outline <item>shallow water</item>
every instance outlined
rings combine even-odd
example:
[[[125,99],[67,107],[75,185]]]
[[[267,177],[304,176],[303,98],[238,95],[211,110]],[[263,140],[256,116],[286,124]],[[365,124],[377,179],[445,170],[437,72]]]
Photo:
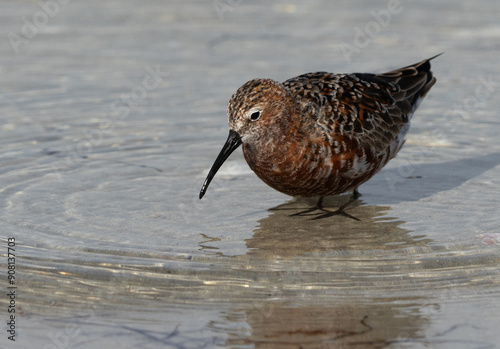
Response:
[[[384,22],[380,17],[389,10],[387,3],[276,2],[218,1],[195,2],[105,1],[60,3],[45,19],[37,2],[9,2],[0,15],[1,43],[0,204],[3,275],[7,272],[7,238],[16,239],[16,348],[90,348],[111,345],[126,348],[339,348],[494,348],[499,340],[500,282],[500,162],[499,123],[500,87],[498,1],[402,2]],[[202,201],[197,196],[207,172],[227,136],[226,103],[237,87],[255,76],[281,80],[313,70],[379,72],[413,63],[442,51],[446,53],[432,62],[438,81],[415,115],[404,150],[384,170],[360,188],[362,196],[347,212],[361,221],[339,216],[318,220],[290,215],[313,205],[315,200],[294,200],[265,186],[250,170],[237,150],[216,177]],[[8,33],[23,35],[23,18],[39,23],[35,34],[13,47]],[[15,347],[7,338],[8,296],[0,296],[2,324],[1,347]],[[362,45],[356,46],[356,29],[372,33]],[[327,199],[332,210],[346,202],[347,195]],[[347,59],[341,48],[343,43],[358,49]]]

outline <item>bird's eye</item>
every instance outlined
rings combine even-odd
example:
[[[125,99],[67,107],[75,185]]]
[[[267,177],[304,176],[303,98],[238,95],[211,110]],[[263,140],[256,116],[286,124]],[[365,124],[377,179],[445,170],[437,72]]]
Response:
[[[261,115],[261,111],[254,111],[256,112],[252,112],[249,117],[251,121],[255,121],[259,119]]]

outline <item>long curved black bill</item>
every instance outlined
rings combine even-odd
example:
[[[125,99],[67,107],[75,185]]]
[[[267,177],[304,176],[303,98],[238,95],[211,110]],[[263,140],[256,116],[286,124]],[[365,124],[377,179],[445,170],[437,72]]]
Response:
[[[200,200],[204,196],[207,189],[210,183],[219,169],[225,161],[231,154],[234,150],[238,148],[242,143],[241,137],[236,131],[230,130],[229,135],[223,147],[211,168],[200,191],[199,198]]]

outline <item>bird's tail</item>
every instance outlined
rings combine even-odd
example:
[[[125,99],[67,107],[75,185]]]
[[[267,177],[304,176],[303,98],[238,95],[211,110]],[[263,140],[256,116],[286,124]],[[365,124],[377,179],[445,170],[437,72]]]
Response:
[[[385,73],[376,75],[378,78],[399,86],[399,91],[392,96],[396,101],[397,104],[407,104],[407,107],[410,107],[413,112],[417,109],[420,102],[435,83],[437,79],[432,75],[430,61],[435,58],[441,55],[442,53],[414,64]],[[404,109],[407,109],[402,105],[398,105]]]

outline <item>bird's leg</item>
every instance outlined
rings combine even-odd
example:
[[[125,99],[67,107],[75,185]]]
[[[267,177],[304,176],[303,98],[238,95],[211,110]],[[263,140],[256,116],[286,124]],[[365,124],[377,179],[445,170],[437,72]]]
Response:
[[[344,211],[349,205],[358,199],[361,195],[358,190],[358,188],[355,188],[352,195],[347,203],[341,206],[336,210],[334,211],[329,211],[322,208],[320,209],[326,213],[313,218],[310,220],[314,220],[326,218],[330,217],[334,215],[339,215],[339,214],[344,216],[355,220],[360,221],[361,220],[349,214]]]
[[[341,206],[336,210],[334,211],[330,211],[323,209],[321,210],[327,213],[320,215],[316,216],[318,217],[311,218],[311,220],[314,220],[326,218],[336,215],[342,215],[349,218],[359,221],[361,220],[345,212],[346,207],[356,200],[353,195],[347,203]]]
[[[342,215],[355,220],[360,220],[355,217],[350,215],[343,210],[347,207],[353,202],[357,200],[361,195],[356,187],[352,195],[347,203],[339,207],[337,210],[333,211],[326,210],[323,206],[324,197],[320,197],[317,202],[315,206],[310,208],[290,215],[291,216],[312,216],[318,216],[311,219],[313,220],[320,219],[329,217],[335,215]],[[286,208],[282,209],[271,209],[273,210],[277,210],[294,209],[292,208]],[[319,213],[311,214],[315,211],[322,211],[323,214]]]
[[[318,201],[315,206],[309,209],[292,214],[289,216],[298,216],[307,215],[311,212],[318,210],[322,211],[326,211],[323,208],[323,201],[324,197],[320,197]]]
[[[304,211],[298,212],[289,216],[306,216],[315,215],[316,217],[310,219],[314,220],[326,218],[336,215],[341,215],[359,221],[361,220],[345,212],[345,210],[351,203],[355,201],[359,198],[360,194],[356,188],[353,192],[353,195],[350,197],[348,202],[341,206],[335,211],[330,211],[323,208],[323,203],[324,197],[320,197],[316,205],[313,207]],[[315,211],[320,211],[324,212],[322,215],[321,213],[315,214],[310,214]]]

